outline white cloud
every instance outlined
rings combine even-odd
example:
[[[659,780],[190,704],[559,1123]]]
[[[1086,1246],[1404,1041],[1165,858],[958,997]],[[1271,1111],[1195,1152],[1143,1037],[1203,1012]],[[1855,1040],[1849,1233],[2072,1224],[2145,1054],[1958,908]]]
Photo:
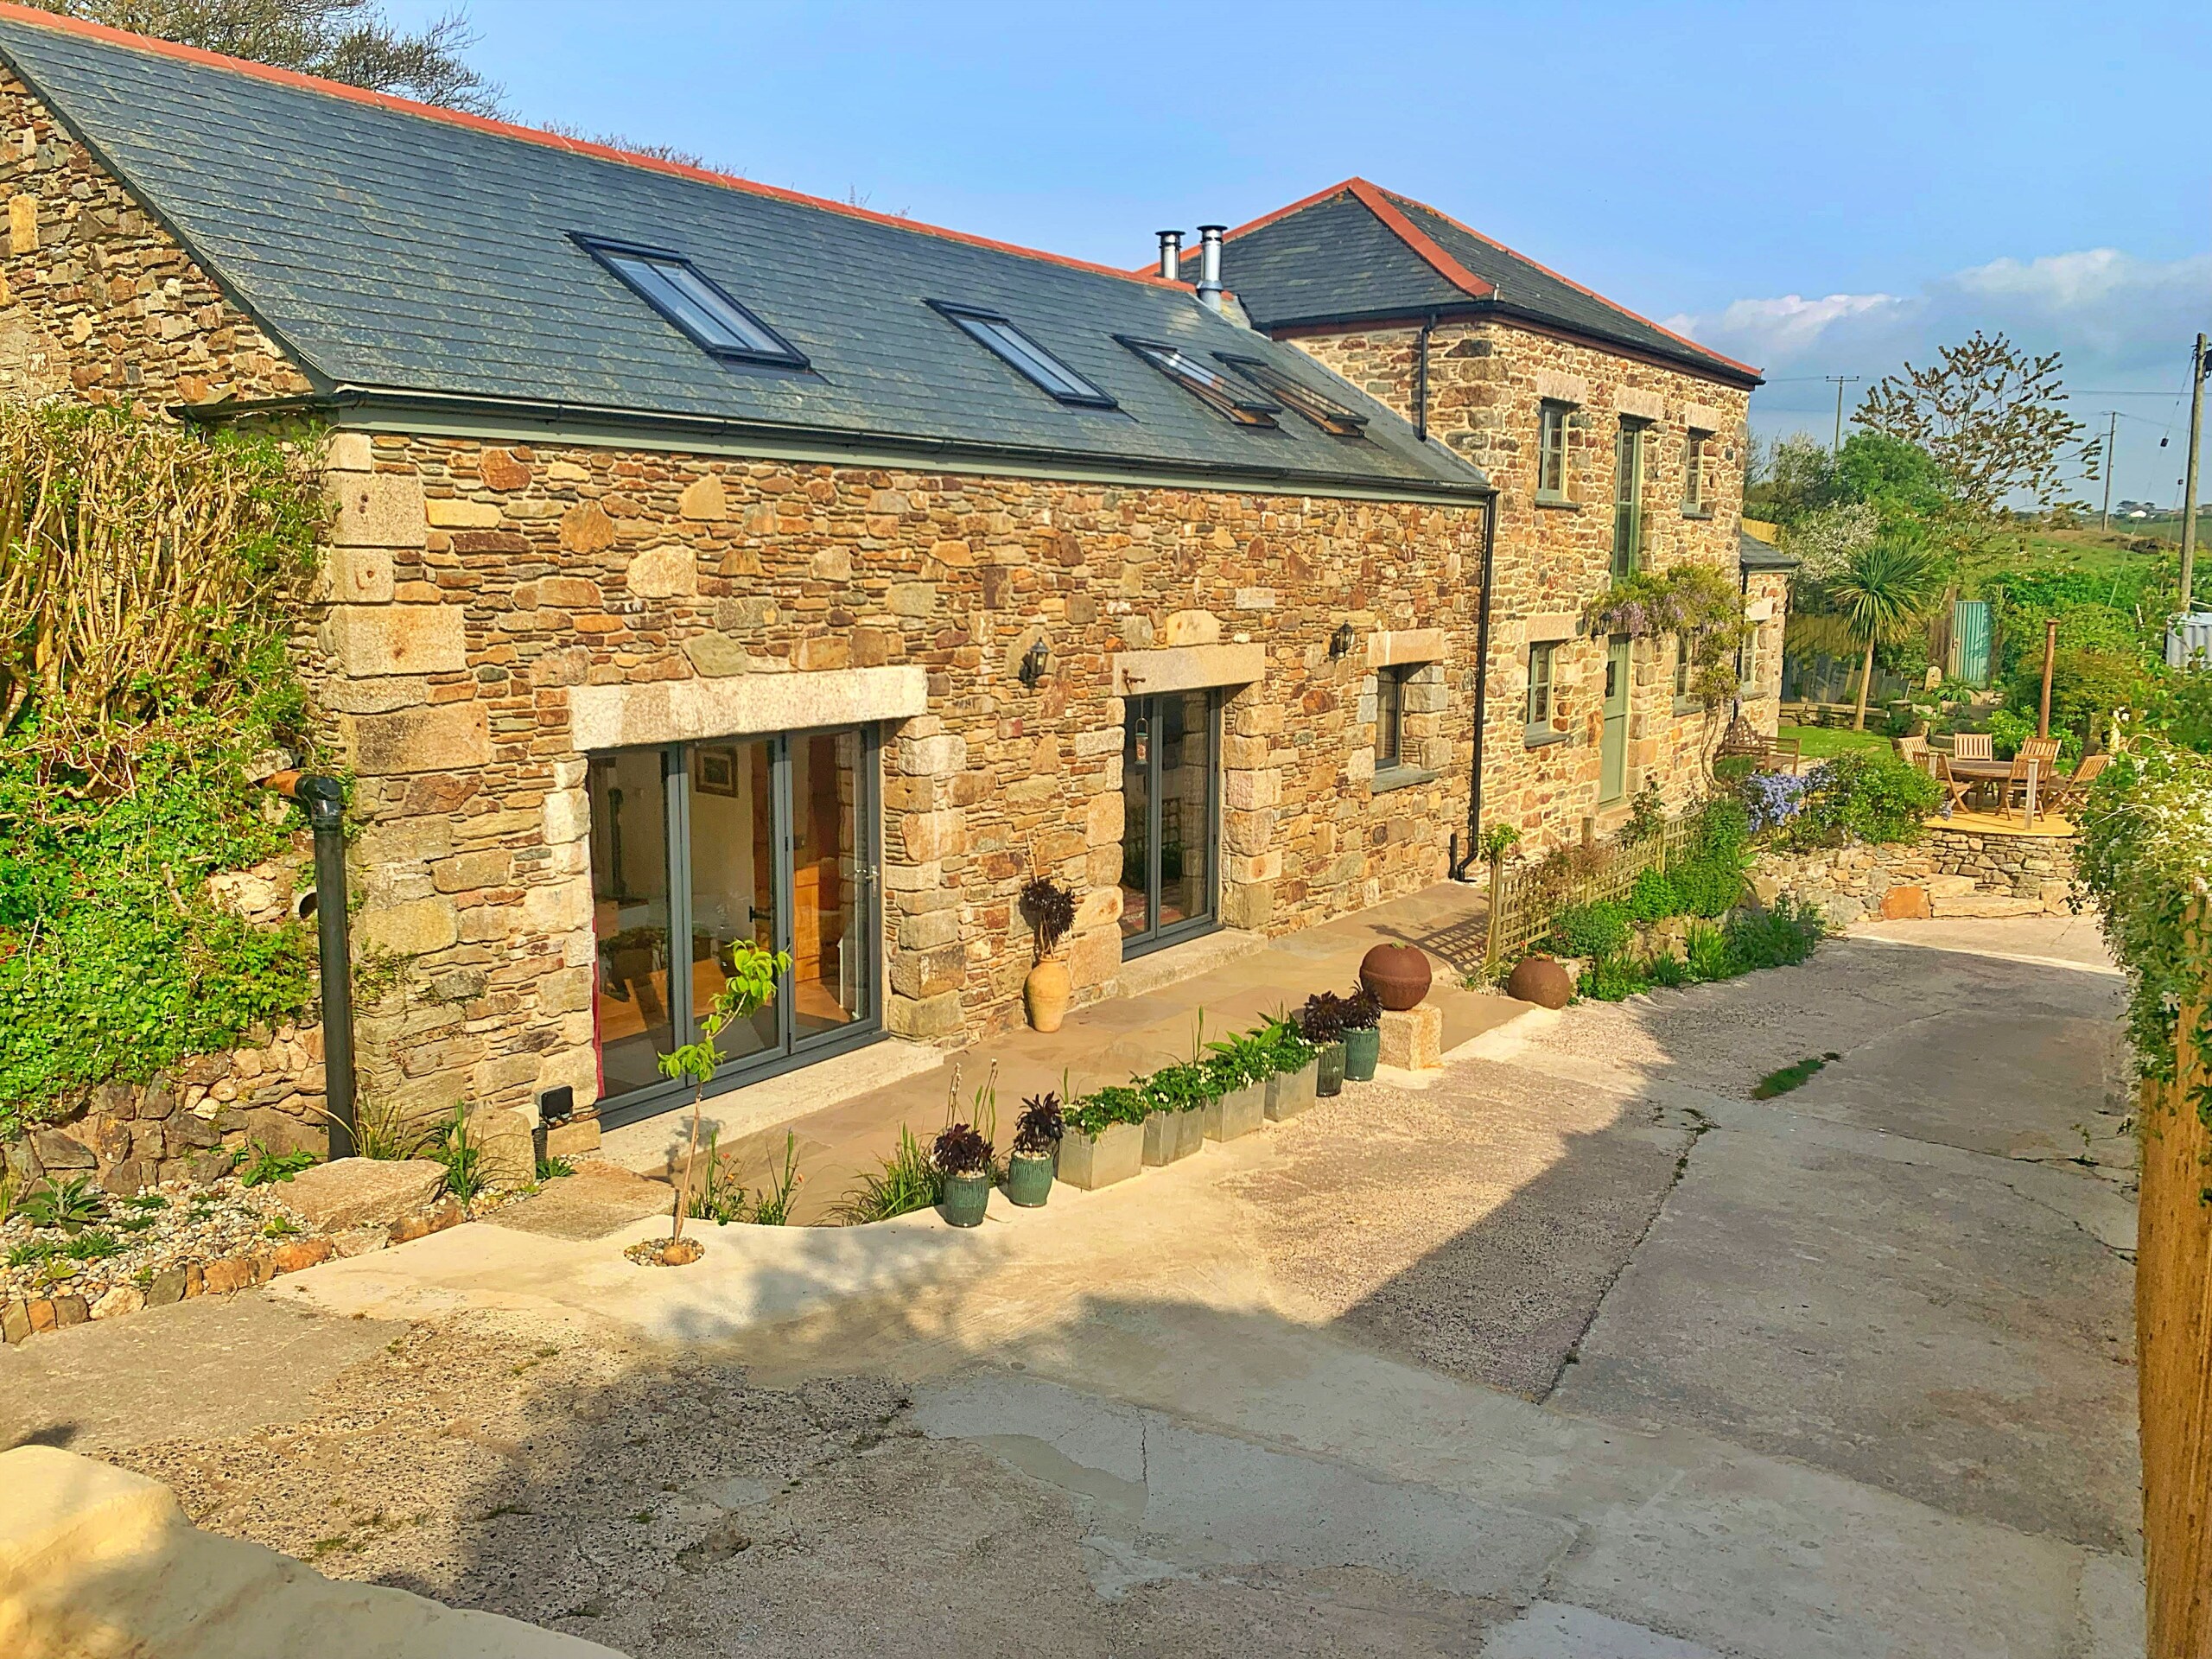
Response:
[[[1832,327],[1886,313],[1910,302],[1879,293],[1863,295],[1838,294],[1809,300],[1797,295],[1735,301],[1721,312],[1702,316],[1682,313],[1667,320],[1663,326],[1750,362],[1770,364],[1779,359],[1794,359],[1813,350]]]

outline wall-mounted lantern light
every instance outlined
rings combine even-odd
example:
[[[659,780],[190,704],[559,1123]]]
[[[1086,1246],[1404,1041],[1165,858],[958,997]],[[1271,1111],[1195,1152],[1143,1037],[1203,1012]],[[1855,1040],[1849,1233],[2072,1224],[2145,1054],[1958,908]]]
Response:
[[[1351,652],[1355,642],[1354,632],[1351,624],[1347,621],[1341,624],[1332,635],[1330,644],[1330,653],[1332,658],[1341,658]]]
[[[1039,637],[1023,655],[1018,672],[1021,683],[1027,687],[1033,689],[1046,675],[1051,655],[1046,641]]]

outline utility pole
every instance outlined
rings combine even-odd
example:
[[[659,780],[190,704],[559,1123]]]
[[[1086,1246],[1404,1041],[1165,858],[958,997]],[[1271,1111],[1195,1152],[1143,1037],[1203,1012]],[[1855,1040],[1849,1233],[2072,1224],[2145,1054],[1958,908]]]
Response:
[[[2191,363],[2191,410],[2185,467],[2180,562],[2180,612],[2183,616],[2192,613],[2196,534],[2198,515],[2199,461],[2202,428],[2205,378],[2208,368],[2208,337],[2201,332],[2196,338]]]
[[[2101,531],[2109,531],[2113,463],[2116,443],[2117,411],[2108,411],[2108,436],[2103,456],[2105,488],[2103,510],[2101,515]]]
[[[1837,385],[1836,411],[1833,453],[1840,455],[1842,440],[1844,399],[1844,389],[1847,385],[1859,383],[1860,377],[1824,376],[1824,379]]]

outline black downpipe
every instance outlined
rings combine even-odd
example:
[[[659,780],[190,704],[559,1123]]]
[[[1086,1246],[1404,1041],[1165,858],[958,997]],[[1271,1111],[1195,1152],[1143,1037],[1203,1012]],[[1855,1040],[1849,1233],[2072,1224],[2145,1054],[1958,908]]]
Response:
[[[314,837],[327,1113],[329,1120],[328,1157],[334,1160],[352,1156],[355,1151],[355,1079],[343,812],[344,790],[340,780],[325,776],[304,776],[295,780],[290,793],[307,807]]]
[[[1414,421],[1417,440],[1426,442],[1427,437],[1427,406],[1428,392],[1430,340],[1437,319],[1432,315],[1423,321],[1418,333],[1414,397]]]
[[[1452,838],[1450,878],[1460,881],[1479,857],[1487,689],[1491,651],[1495,538],[1498,498],[1494,493],[1486,505],[1478,613],[1477,679],[1473,707],[1473,753],[1467,829],[1467,845],[1464,858],[1459,854],[1456,833]]]

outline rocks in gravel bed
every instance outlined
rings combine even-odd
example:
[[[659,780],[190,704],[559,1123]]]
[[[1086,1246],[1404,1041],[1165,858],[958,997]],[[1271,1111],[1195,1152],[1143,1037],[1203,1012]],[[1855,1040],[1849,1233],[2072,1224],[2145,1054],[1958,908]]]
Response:
[[[370,1225],[388,1225],[423,1208],[437,1196],[447,1176],[444,1166],[429,1160],[384,1160],[349,1157],[303,1170],[284,1185],[284,1205],[318,1230],[338,1231]]]

